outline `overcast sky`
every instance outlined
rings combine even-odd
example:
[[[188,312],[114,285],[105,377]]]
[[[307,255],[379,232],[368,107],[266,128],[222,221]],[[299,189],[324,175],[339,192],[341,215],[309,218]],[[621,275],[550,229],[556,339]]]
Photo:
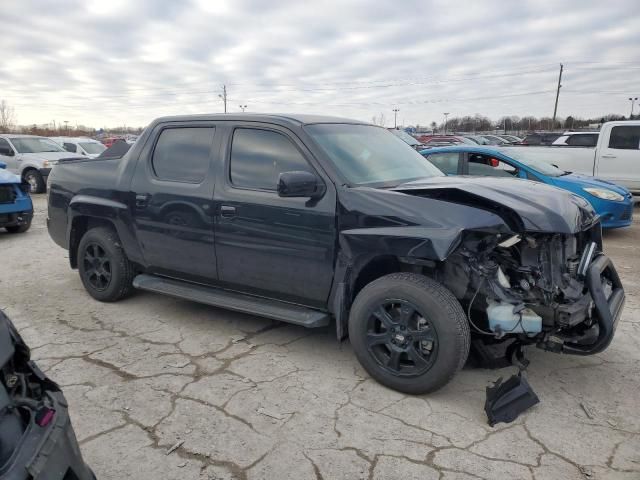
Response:
[[[367,120],[384,112],[389,126],[393,126],[393,108],[399,108],[398,122],[408,124],[440,122],[444,111],[454,116],[481,113],[496,119],[504,115],[552,115],[559,64],[566,64],[557,115],[597,116],[608,113],[630,114],[629,96],[640,96],[640,0],[584,1],[447,1],[248,0],[136,1],[119,0],[51,1],[3,0],[0,10],[0,98],[13,104],[19,124],[63,122],[96,126],[143,126],[158,115],[223,111],[219,95],[223,84],[227,84],[230,111],[239,111],[239,105],[248,105],[247,112],[297,112],[331,114]]]

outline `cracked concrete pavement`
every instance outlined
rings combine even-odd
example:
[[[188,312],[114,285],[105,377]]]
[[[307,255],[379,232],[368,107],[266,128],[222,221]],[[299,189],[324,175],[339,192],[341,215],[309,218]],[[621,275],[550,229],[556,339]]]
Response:
[[[0,307],[15,321],[39,365],[64,388],[74,426],[85,458],[100,479],[392,479],[601,479],[630,480],[640,478],[640,337],[640,221],[630,229],[605,233],[605,250],[615,261],[628,293],[626,309],[613,344],[605,353],[591,357],[562,356],[530,349],[529,380],[542,402],[511,424],[488,427],[483,409],[485,387],[498,377],[511,375],[511,369],[492,371],[466,367],[446,388],[427,396],[407,396],[387,389],[372,381],[356,361],[348,342],[338,343],[330,330],[315,331],[143,292],[117,304],[102,304],[87,296],[76,272],[68,267],[67,253],[51,241],[45,228],[45,197],[38,194],[35,199],[36,215],[32,229],[24,235],[1,234]]]

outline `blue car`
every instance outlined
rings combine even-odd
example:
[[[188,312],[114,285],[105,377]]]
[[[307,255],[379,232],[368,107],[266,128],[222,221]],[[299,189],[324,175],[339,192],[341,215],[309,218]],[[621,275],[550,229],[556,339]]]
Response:
[[[451,175],[499,176],[520,178],[540,182],[570,191],[586,199],[600,216],[602,228],[618,228],[632,225],[633,201],[631,193],[624,187],[588,176],[564,171],[552,165],[527,157],[526,147],[520,152],[511,152],[507,155],[497,148],[466,146],[433,147],[419,152],[446,174]]]
[[[22,233],[27,231],[30,227],[33,215],[33,206],[29,193],[30,185],[22,182],[19,176],[5,170],[7,165],[0,161],[0,228],[4,228],[10,233]]]

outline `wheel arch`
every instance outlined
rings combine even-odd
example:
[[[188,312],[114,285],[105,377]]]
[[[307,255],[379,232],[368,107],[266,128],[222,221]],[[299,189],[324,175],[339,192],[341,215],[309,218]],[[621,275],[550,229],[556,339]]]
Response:
[[[132,262],[141,263],[142,257],[140,249],[135,237],[131,220],[127,206],[123,203],[108,199],[83,195],[78,195],[71,200],[68,208],[67,235],[67,242],[69,254],[69,261],[72,268],[77,268],[77,250],[82,236],[91,229],[102,226],[113,229],[122,243],[127,255]]]

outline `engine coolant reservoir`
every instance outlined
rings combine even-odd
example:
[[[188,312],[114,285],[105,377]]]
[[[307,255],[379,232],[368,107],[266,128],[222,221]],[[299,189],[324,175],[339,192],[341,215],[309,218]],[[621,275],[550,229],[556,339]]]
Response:
[[[542,318],[532,310],[521,305],[515,305],[507,303],[488,300],[488,306],[487,311],[489,326],[491,330],[497,333],[524,333],[531,336],[536,334],[542,331]]]

